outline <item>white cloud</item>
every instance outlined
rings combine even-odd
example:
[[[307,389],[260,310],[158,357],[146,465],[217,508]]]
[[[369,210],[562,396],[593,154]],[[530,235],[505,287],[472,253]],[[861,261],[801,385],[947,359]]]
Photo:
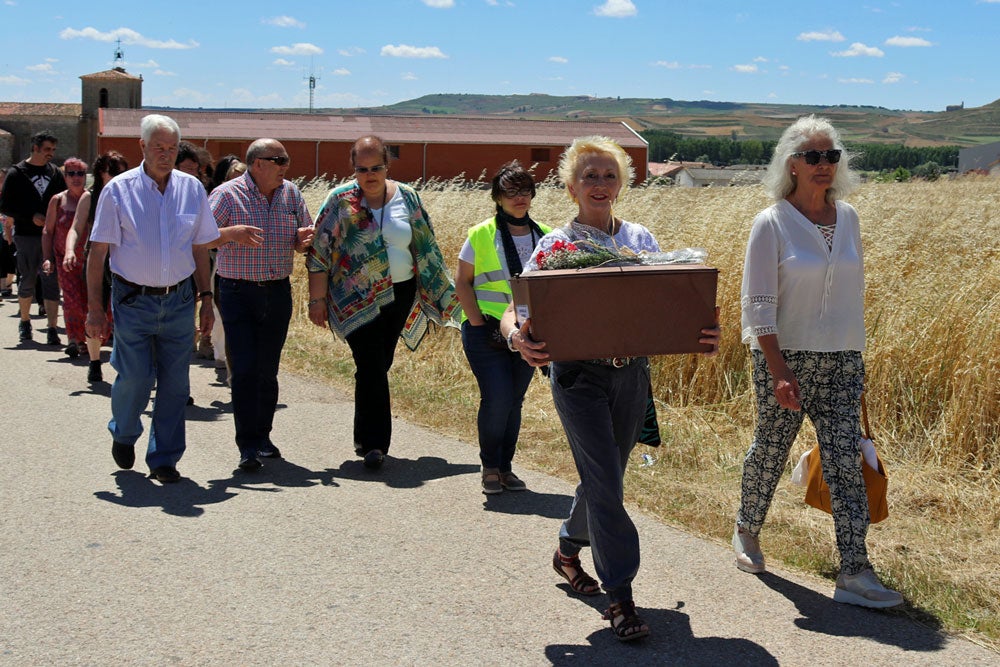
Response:
[[[767,95],[768,99],[777,99],[778,97],[778,95],[776,93],[772,92]]]
[[[23,86],[32,82],[30,80],[11,75],[7,75],[3,76],[0,76],[0,84]]]
[[[905,29],[908,32],[931,32],[931,29],[917,26],[912,26]]]
[[[288,60],[283,58],[278,58],[271,63],[278,66],[286,67],[295,66],[295,61]]]
[[[108,32],[101,32],[91,26],[80,30],[69,28],[62,30],[59,35],[61,39],[70,39],[81,38],[110,43],[120,39],[123,44],[144,46],[149,48],[183,50],[196,48],[201,45],[194,40],[190,40],[186,43],[181,43],[173,39],[165,40],[159,40],[148,38],[134,30],[122,27]]]
[[[173,91],[170,98],[173,100],[172,104],[176,106],[204,106],[212,99],[209,95],[200,91],[188,88],[178,88]]]
[[[860,56],[879,57],[884,56],[884,52],[876,47],[870,47],[860,42],[856,42],[851,44],[850,48],[844,51],[838,52],[831,52],[831,55],[838,57],[856,57]]]
[[[886,46],[907,47],[928,47],[932,46],[932,43],[924,39],[917,37],[913,37],[893,36],[885,41]]]
[[[552,56],[547,59],[551,62],[561,64],[565,64],[569,62],[567,58],[560,56]]]
[[[430,58],[439,58],[444,59],[448,57],[436,46],[426,47],[417,47],[403,44],[395,45],[389,44],[381,48],[380,54],[384,56],[425,59]]]
[[[26,66],[27,70],[35,72],[51,73],[55,70],[50,63],[43,63],[41,64]]]
[[[162,76],[176,76],[178,75],[174,72],[168,71],[160,69],[158,69],[153,72],[155,75]]]
[[[333,71],[333,75],[340,76],[347,76],[351,75],[350,69],[342,68],[338,68]]]
[[[885,77],[882,81],[883,84],[894,84],[899,82],[905,78],[904,74],[897,72],[888,72]]]
[[[712,66],[707,64],[692,64],[687,66],[689,67],[687,68],[694,69],[712,69]]]
[[[290,16],[283,15],[269,18],[262,19],[262,23],[282,28],[305,28],[307,24]]]
[[[815,31],[800,33],[796,39],[800,41],[821,41],[840,42],[845,41],[845,37],[837,30],[828,30],[824,31]]]
[[[357,47],[348,47],[346,48],[338,49],[337,52],[339,55],[347,57],[352,57],[364,54],[366,52],[363,48]]]
[[[666,61],[661,60],[653,62],[652,66],[656,67],[660,67],[668,69],[679,69],[683,66],[679,62],[675,61]]]
[[[758,69],[757,65],[751,64],[739,64],[731,67],[730,70],[741,73],[757,73]]]
[[[607,0],[602,4],[594,9],[594,13],[598,16],[620,18],[634,16],[637,14],[637,9],[631,0]]]
[[[304,56],[311,56],[320,55],[324,53],[323,49],[310,43],[296,43],[290,46],[277,46],[270,48],[271,52],[281,55]]]
[[[55,63],[60,61],[58,60],[60,59],[48,57],[50,58],[45,58],[45,62],[51,63]]]
[[[875,82],[873,80],[864,78],[838,78],[838,82],[844,84],[872,84]]]
[[[422,0],[425,5],[429,7],[440,9],[446,9],[454,7],[454,0]]]
[[[146,61],[141,63],[130,63],[130,67],[134,69],[137,68],[155,69],[160,67],[160,65],[156,60],[150,59]]]
[[[767,58],[760,56],[753,58],[753,62],[757,62],[766,63],[770,61]]]
[[[414,73],[410,72],[405,72],[401,74],[401,80],[411,81],[418,80],[418,77]]]

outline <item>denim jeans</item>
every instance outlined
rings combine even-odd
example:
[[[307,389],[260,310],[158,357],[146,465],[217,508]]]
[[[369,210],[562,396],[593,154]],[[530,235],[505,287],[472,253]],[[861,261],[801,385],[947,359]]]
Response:
[[[481,463],[484,468],[497,468],[502,472],[510,472],[520,429],[523,399],[533,376],[534,369],[522,360],[519,355],[506,350],[500,350],[489,346],[488,326],[474,326],[468,320],[462,324],[461,334],[464,351],[477,381],[481,395],[477,421]]]
[[[278,374],[281,353],[285,342],[292,310],[291,286],[288,279],[260,283],[219,277],[219,308],[224,328],[230,366],[232,372],[231,389],[236,442],[241,454],[254,454],[269,443],[279,393]]]
[[[576,555],[583,546],[591,546],[597,575],[612,602],[632,600],[632,581],[638,571],[640,559],[638,533],[623,504],[623,479],[629,455],[636,443],[644,421],[649,375],[648,360],[638,359],[621,369],[584,362],[554,362],[550,373],[554,404],[565,431],[580,479],[570,512],[560,529],[560,551],[567,556]]]
[[[146,462],[151,469],[161,466],[175,466],[185,451],[185,408],[189,392],[189,366],[193,345],[195,300],[191,280],[183,281],[177,290],[162,296],[140,295],[116,278],[112,286],[112,308],[115,325],[115,340],[111,356],[111,365],[118,372],[111,391],[112,418],[108,425],[114,441],[134,446],[143,431],[140,416],[148,404],[154,381],[156,385]]]
[[[391,439],[391,407],[388,377],[388,372],[392,365],[397,343],[407,318],[413,307],[416,287],[416,279],[394,284],[394,302],[382,308],[375,320],[357,329],[346,337],[355,363],[355,393],[354,438],[355,449],[362,454],[377,449],[387,453]]]

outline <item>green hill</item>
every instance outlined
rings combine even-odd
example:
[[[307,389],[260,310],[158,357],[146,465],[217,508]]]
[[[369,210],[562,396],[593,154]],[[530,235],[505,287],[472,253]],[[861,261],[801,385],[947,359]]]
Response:
[[[739,139],[777,139],[781,132],[795,118],[806,113],[815,113],[830,118],[848,141],[901,144],[911,146],[959,145],[966,146],[1000,140],[1000,100],[982,107],[938,112],[895,110],[879,107],[842,105],[828,106],[757,104],[705,101],[681,101],[668,98],[597,98],[585,96],[554,96],[542,94],[511,95],[433,94],[387,106],[346,109],[328,109],[322,111],[355,114],[493,116],[510,118],[575,120],[579,119],[624,121],[636,130],[659,129],[671,130],[685,136],[734,136]]]

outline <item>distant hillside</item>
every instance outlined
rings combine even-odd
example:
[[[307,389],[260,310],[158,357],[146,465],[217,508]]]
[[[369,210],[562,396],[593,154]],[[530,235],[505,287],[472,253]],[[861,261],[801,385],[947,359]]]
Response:
[[[649,129],[667,129],[686,136],[734,136],[739,139],[777,139],[781,132],[795,118],[809,112],[829,117],[848,140],[862,142],[879,142],[916,146],[959,145],[966,146],[1000,140],[1000,100],[982,107],[946,112],[907,111],[865,106],[823,106],[739,103],[704,101],[680,101],[667,98],[596,98],[585,96],[553,96],[542,94],[512,95],[435,94],[382,107],[322,110],[337,113],[488,116],[569,120],[580,119],[624,121],[637,131]]]

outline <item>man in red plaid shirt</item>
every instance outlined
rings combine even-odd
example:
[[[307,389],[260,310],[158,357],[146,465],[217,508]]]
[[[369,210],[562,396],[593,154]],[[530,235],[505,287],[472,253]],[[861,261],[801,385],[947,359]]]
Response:
[[[263,467],[260,458],[280,458],[281,454],[270,438],[278,396],[278,369],[292,311],[290,277],[295,252],[304,253],[312,242],[313,224],[299,189],[284,178],[291,160],[283,145],[274,139],[261,138],[251,143],[246,155],[247,173],[217,186],[208,199],[219,227],[243,224],[262,228],[263,243],[254,247],[227,244],[219,248],[216,262],[219,281],[218,306],[224,328],[232,376],[231,385],[236,441],[240,454],[239,469],[253,473]]]

